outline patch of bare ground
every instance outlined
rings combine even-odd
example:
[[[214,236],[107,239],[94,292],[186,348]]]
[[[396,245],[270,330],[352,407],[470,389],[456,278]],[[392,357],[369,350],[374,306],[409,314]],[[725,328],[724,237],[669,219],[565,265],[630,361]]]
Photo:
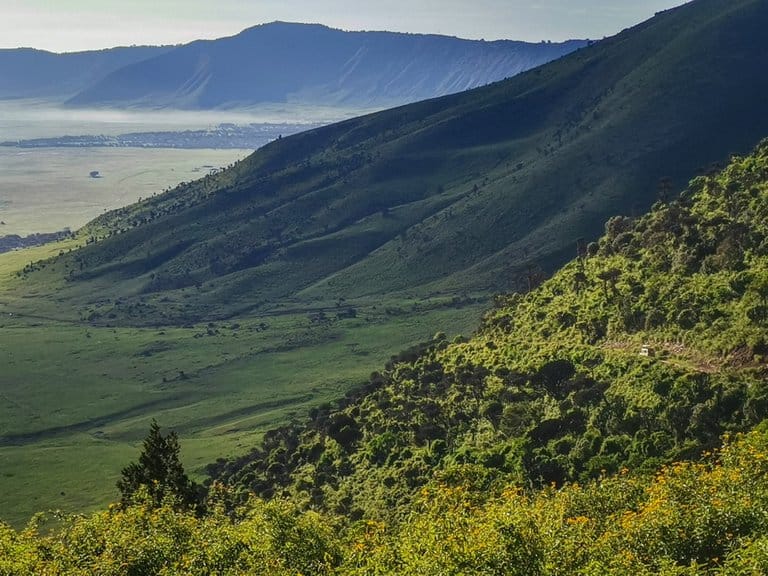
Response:
[[[749,368],[756,369],[768,372],[768,361],[766,356],[757,356],[753,350],[747,346],[741,346],[728,354],[725,360],[725,365],[730,368],[741,369]]]
[[[638,343],[634,341],[613,340],[604,342],[603,349],[617,350],[651,358],[655,358],[664,363],[675,365],[683,365],[700,373],[712,374],[722,370],[726,365],[724,359],[711,356],[689,347],[678,341],[650,341],[646,343]]]

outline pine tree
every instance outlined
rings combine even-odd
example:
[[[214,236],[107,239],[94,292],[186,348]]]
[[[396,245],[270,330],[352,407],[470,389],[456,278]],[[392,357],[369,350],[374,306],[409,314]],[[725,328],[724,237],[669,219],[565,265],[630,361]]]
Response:
[[[153,420],[148,434],[143,442],[143,450],[137,463],[133,462],[123,469],[121,478],[116,484],[121,493],[121,503],[125,505],[130,504],[138,490],[144,487],[156,506],[160,506],[165,498],[170,496],[176,499],[179,505],[186,508],[196,508],[200,502],[198,486],[188,478],[179,459],[180,447],[176,433],[172,431],[165,436],[161,433],[159,424]]]

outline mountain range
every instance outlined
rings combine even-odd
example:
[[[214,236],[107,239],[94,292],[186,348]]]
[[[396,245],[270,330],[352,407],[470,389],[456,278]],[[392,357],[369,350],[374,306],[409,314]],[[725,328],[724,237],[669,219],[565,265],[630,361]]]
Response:
[[[586,41],[576,40],[560,43],[491,42],[464,40],[453,37],[383,32],[346,32],[319,25],[276,22],[250,28],[234,36],[215,40],[202,40],[175,47],[132,47],[61,55],[29,49],[0,51],[0,98],[55,97],[77,107],[134,107],[199,109],[245,107],[266,103],[295,103],[355,107],[385,107],[458,92],[500,80],[560,57],[586,45]]]
[[[768,79],[759,72],[768,58],[768,43],[761,31],[768,23],[768,6],[764,2],[700,0],[660,14],[645,23],[547,65],[487,87],[369,115],[276,141],[227,170],[97,218],[83,231],[95,242],[56,261],[43,277],[46,283],[57,276],[63,295],[72,294],[83,307],[93,300],[94,286],[100,286],[99,298],[110,297],[122,303],[108,313],[123,318],[124,303],[141,300],[145,313],[138,321],[150,323],[229,316],[287,299],[311,302],[392,294],[426,295],[521,288],[571,257],[581,242],[598,236],[610,215],[638,213],[732,153],[748,151],[768,130]]]
[[[52,99],[58,101],[70,98],[111,73],[123,67],[167,52],[172,47],[150,47],[136,46],[93,51],[59,54],[31,48],[7,49],[0,49],[0,99],[33,98]]]

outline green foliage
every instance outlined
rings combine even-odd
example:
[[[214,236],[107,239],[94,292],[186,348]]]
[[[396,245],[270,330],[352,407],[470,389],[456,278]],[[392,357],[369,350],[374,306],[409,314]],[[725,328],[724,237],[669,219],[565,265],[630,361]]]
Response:
[[[40,516],[19,532],[0,524],[0,574],[19,576],[43,574],[80,575],[292,575],[499,575],[596,576],[600,575],[729,576],[764,573],[768,563],[765,530],[768,514],[768,433],[758,431],[726,440],[725,446],[698,463],[679,463],[661,468],[653,475],[639,476],[623,472],[583,484],[529,491],[507,484],[492,490],[465,481],[449,485],[438,478],[420,490],[406,519],[397,523],[368,520],[353,522],[331,513],[304,512],[294,502],[278,499],[268,502],[250,497],[239,507],[231,508],[232,493],[222,485],[212,487],[207,515],[197,516],[167,502],[158,507],[148,496],[127,507],[117,506],[90,516],[60,517],[58,528],[43,531]]]
[[[173,430],[164,436],[161,432],[159,425],[153,420],[148,433],[143,442],[143,449],[137,463],[131,463],[122,470],[120,479],[117,483],[123,505],[131,504],[138,494],[142,494],[158,507],[166,500],[171,500],[185,508],[196,508],[200,502],[199,488],[187,476],[179,459],[180,448],[177,435]]]
[[[309,423],[280,428],[265,436],[265,444],[246,455],[210,466],[209,473],[228,484],[268,497],[287,494],[310,506],[360,517],[384,519],[406,517],[415,494],[437,474],[451,479],[462,466],[471,466],[487,485],[511,481],[534,487],[593,479],[622,470],[649,471],[677,459],[694,459],[717,446],[723,433],[749,430],[767,417],[762,316],[745,312],[763,301],[762,270],[768,269],[768,253],[763,248],[768,230],[763,212],[768,205],[768,141],[747,158],[736,158],[722,174],[694,180],[681,200],[657,205],[647,217],[611,219],[592,256],[579,258],[529,294],[500,297],[473,339],[450,343],[441,335],[420,349],[403,353],[370,378],[370,382],[331,406],[312,412]],[[740,230],[739,254],[714,268],[710,258],[735,230]]]
[[[546,283],[528,255],[533,247],[550,264],[563,258],[567,229],[584,238],[602,214],[628,198],[649,198],[660,169],[684,177],[731,146],[742,148],[761,130],[764,79],[748,74],[763,57],[754,44],[768,15],[764,2],[699,0],[624,35],[509,83],[344,123],[276,143],[217,177],[191,184],[94,222],[89,231],[103,237],[85,249],[42,264],[18,280],[16,290],[68,275],[62,298],[88,303],[94,288],[118,279],[107,310],[84,309],[87,322],[171,323],[247,310],[290,297],[292,304],[347,294],[370,297],[407,287],[415,292],[492,286],[515,273],[534,291],[500,297],[473,338],[449,343],[443,336],[394,358],[363,387],[311,412],[309,421],[276,428],[250,454],[212,464],[211,513],[201,519],[153,493],[139,466],[126,469],[134,503],[88,518],[70,519],[62,532],[44,538],[34,530],[0,532],[0,567],[7,572],[37,571],[57,560],[59,572],[144,573],[410,573],[675,574],[759,572],[766,562],[766,437],[758,432],[739,439],[709,461],[691,462],[718,445],[722,434],[749,430],[768,416],[765,325],[768,317],[768,144],[718,174],[696,179],[678,201],[657,204],[649,216],[612,218],[602,238]],[[733,43],[728,61],[710,57],[724,37]],[[685,134],[695,145],[658,137],[661,132]],[[312,314],[310,325],[328,326],[325,311]],[[721,91],[698,83],[699,77],[723,83]],[[739,107],[725,105],[721,97],[737,94]],[[751,130],[733,130],[744,113]],[[665,45],[663,58],[648,47]]]
[[[178,462],[178,442],[152,425],[140,462],[125,469],[126,502],[90,517],[62,518],[59,527],[46,534],[39,527],[40,517],[20,532],[0,526],[0,574],[368,574],[727,575],[763,573],[768,562],[765,528],[768,518],[768,408],[762,315],[754,311],[768,295],[764,285],[766,220],[760,216],[768,202],[768,142],[718,175],[694,181],[680,201],[657,205],[647,217],[611,221],[597,247],[530,293],[500,297],[472,339],[449,342],[444,334],[395,356],[368,383],[334,403],[313,408],[308,421],[271,430],[250,454],[209,466],[219,480],[209,484],[206,513],[179,505],[190,485]],[[740,231],[740,249],[722,261],[711,258],[736,228]]]
[[[357,379],[370,346],[352,346],[407,332],[411,341],[440,327],[415,311],[429,295],[465,303],[466,296],[539,285],[545,274],[575,253],[588,256],[600,249],[592,241],[609,215],[642,211],[663,191],[666,198],[690,177],[731,153],[745,151],[767,132],[768,77],[753,73],[764,64],[767,5],[759,0],[698,0],[543,68],[482,89],[367,116],[280,140],[227,170],[101,216],[62,249],[88,242],[86,247],[58,256],[47,249],[0,258],[3,321],[29,314],[29,344],[53,341],[59,367],[13,345],[15,358],[4,373],[14,387],[1,422],[10,423],[13,438],[0,450],[13,469],[0,478],[1,487],[23,484],[25,489],[0,499],[15,519],[38,506],[26,489],[44,482],[58,504],[81,505],[72,488],[80,485],[65,456],[37,443],[66,441],[70,455],[85,446],[99,453],[136,439],[139,414],[166,412],[182,435],[195,435],[195,462],[253,443],[261,430],[289,420],[296,409],[339,395]],[[683,365],[637,391],[614,363],[617,353],[595,350],[611,330],[671,328],[666,313],[675,310],[675,326],[718,326],[719,318],[700,315],[693,296],[685,306],[640,309],[627,274],[596,276],[622,265],[600,259],[606,270],[572,270],[568,281],[591,307],[576,315],[569,302],[555,294],[522,306],[519,333],[498,339],[490,334],[472,354],[472,365],[533,376],[544,362],[566,360],[602,387],[617,384],[637,423],[658,398],[653,395],[692,367]],[[547,401],[511,408],[515,402],[490,396],[476,398],[482,418],[507,436],[510,452],[475,455],[474,442],[493,443],[486,429],[465,431],[454,447],[442,436],[444,424],[420,415],[419,430],[397,430],[391,463],[401,462],[402,475],[385,464],[390,455],[377,452],[385,482],[418,484],[419,472],[463,447],[459,460],[501,463],[499,468],[517,474],[524,463],[518,444],[539,418],[577,425],[582,412]],[[571,432],[551,439],[558,466],[544,466],[547,454],[530,454],[547,476],[581,466],[592,449],[590,473],[618,464],[594,442],[587,445]],[[271,324],[292,311],[303,316],[311,312],[319,321],[292,330],[287,343],[222,333],[221,322]],[[743,303],[746,349],[733,358],[761,356],[762,336],[751,325],[765,320],[759,285],[755,285],[752,301]],[[358,438],[353,426],[340,436],[346,456],[336,456],[336,445],[322,461],[324,477],[331,478],[377,435]],[[740,239],[737,231],[702,265],[713,270],[737,258]],[[149,345],[174,331],[178,347],[164,352],[113,344],[125,335]],[[331,345],[341,332],[345,347],[311,358],[282,355],[285,349]],[[613,251],[634,246],[636,236],[621,219],[611,229]],[[69,485],[56,489],[46,469],[55,457]],[[60,411],[49,404],[62,388],[78,390]],[[193,343],[185,342],[184,327],[211,323]],[[273,361],[314,367],[291,377]],[[495,320],[510,327],[517,321],[506,305]],[[624,445],[629,432],[610,430],[612,448]],[[585,347],[560,351],[548,334]],[[595,386],[576,392],[594,411]],[[337,321],[354,323],[360,338],[336,329]],[[365,330],[378,324],[380,313],[393,320],[392,329]],[[676,298],[675,286],[662,281],[652,289]],[[665,454],[678,439],[668,434],[656,444]],[[158,338],[131,333],[130,325],[158,331]],[[761,399],[748,398],[750,417],[761,413]],[[448,356],[440,360],[449,376],[460,363]],[[342,297],[356,310],[357,318],[343,318]],[[735,287],[751,285],[752,277],[734,275]],[[294,468],[272,461],[274,477]],[[343,509],[348,493],[328,494]],[[344,375],[329,376],[343,355]],[[675,355],[676,362],[696,364],[700,358]],[[447,416],[453,421],[470,414],[463,408]],[[625,297],[606,308],[604,295]],[[421,444],[407,453],[411,433]],[[542,323],[531,322],[536,308],[544,314]],[[83,377],[59,369],[74,364]],[[692,356],[703,347],[685,343]],[[29,461],[35,462],[42,473],[30,473]],[[310,498],[326,498],[319,487]],[[316,473],[306,465],[301,477]]]

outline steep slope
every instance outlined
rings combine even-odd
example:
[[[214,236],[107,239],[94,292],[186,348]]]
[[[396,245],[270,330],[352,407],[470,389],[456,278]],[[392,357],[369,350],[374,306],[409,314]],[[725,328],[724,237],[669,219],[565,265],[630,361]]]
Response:
[[[85,316],[109,315],[112,321],[163,323],[227,316],[285,301],[308,303],[400,293],[412,295],[508,290],[563,262],[573,254],[578,238],[596,238],[609,215],[645,210],[658,197],[660,180],[665,194],[729,153],[749,150],[768,130],[768,77],[758,73],[768,59],[768,40],[762,32],[768,21],[768,4],[755,0],[697,0],[559,61],[492,86],[359,118],[274,142],[229,170],[100,217],[83,232],[98,242],[46,265],[44,273],[22,275],[16,287],[28,294],[32,286],[80,306]],[[100,311],[88,308],[98,292]]]
[[[147,47],[139,46],[115,48],[106,50],[59,54],[30,48],[10,49],[0,49],[0,99],[21,98],[44,98],[64,101],[119,69],[168,52],[173,47]]]
[[[442,335],[427,346],[397,356],[363,388],[337,403],[312,410],[309,423],[284,427],[267,434],[262,447],[237,460],[209,467],[217,478],[268,497],[283,493],[309,504],[357,516],[377,517],[404,510],[417,489],[435,476],[451,483],[485,486],[498,479],[534,486],[593,479],[625,468],[649,472],[675,459],[691,459],[719,446],[722,433],[747,431],[768,418],[768,341],[768,144],[766,140],[751,156],[737,159],[720,175],[696,179],[679,201],[656,205],[651,213],[638,219],[611,218],[600,241],[533,292],[502,297],[471,341],[448,343]]]
[[[603,237],[548,282],[527,295],[501,298],[473,340],[449,344],[439,336],[429,350],[413,350],[394,358],[384,374],[374,374],[368,390],[312,411],[309,424],[285,427],[266,435],[263,447],[237,462],[219,461],[214,467],[229,484],[212,484],[203,507],[176,499],[188,490],[173,433],[163,438],[154,422],[139,461],[124,470],[124,479],[147,474],[127,499],[91,515],[51,513],[52,527],[41,513],[18,531],[0,522],[0,573],[24,575],[47,573],[149,574],[370,575],[442,576],[450,574],[533,576],[611,575],[736,576],[768,573],[768,394],[765,334],[768,288],[768,140],[749,157],[735,159],[724,173],[694,180],[679,201],[657,204],[649,215],[636,219],[613,218]],[[640,343],[654,339],[659,355],[639,357]],[[539,484],[577,477],[582,481],[555,486]],[[673,457],[698,459],[658,466]],[[751,432],[717,436],[754,427]]]
[[[511,41],[487,42],[463,40],[451,37],[401,34],[384,32],[345,32],[318,25],[276,22],[251,28],[235,36],[212,41],[197,41],[151,60],[121,69],[71,99],[69,103],[78,106],[109,106],[141,105],[154,107],[209,108],[253,105],[266,102],[295,102],[313,105],[323,104],[385,107],[462,91],[511,76],[557,58],[585,45],[585,41],[531,44]]]

